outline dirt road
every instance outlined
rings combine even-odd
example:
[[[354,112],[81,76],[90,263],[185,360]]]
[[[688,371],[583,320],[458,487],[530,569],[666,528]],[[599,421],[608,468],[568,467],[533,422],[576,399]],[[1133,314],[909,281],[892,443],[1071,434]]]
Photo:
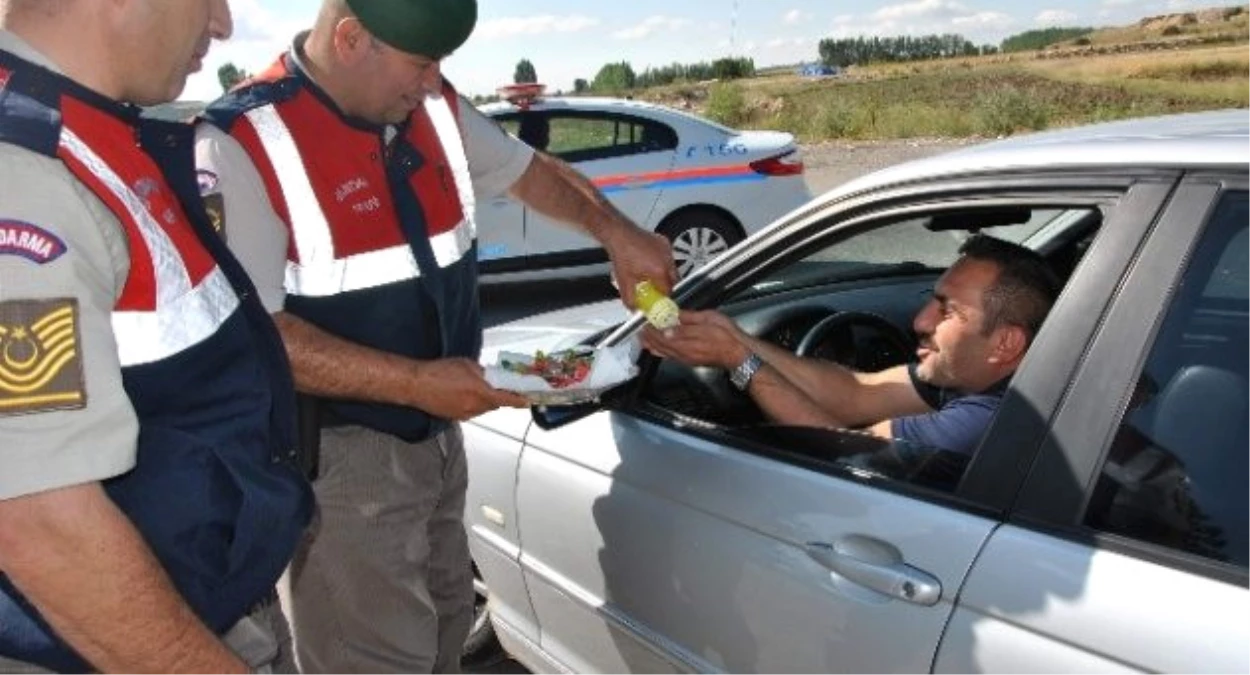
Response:
[[[854,178],[888,166],[949,151],[982,141],[965,139],[909,139],[905,140],[828,142],[801,147],[809,189],[816,195]]]

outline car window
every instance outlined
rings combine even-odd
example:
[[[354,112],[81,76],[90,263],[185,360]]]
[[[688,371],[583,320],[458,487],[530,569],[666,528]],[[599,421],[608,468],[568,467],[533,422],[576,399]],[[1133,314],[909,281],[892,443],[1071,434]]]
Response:
[[[747,332],[785,350],[834,361],[859,372],[876,372],[911,362],[915,356],[914,317],[931,296],[936,279],[957,258],[960,245],[975,232],[1029,246],[1041,231],[1050,256],[1072,258],[1071,249],[1083,250],[1102,216],[1098,209],[1086,206],[1067,208],[1023,206],[1010,211],[1010,224],[990,225],[1004,220],[1004,209],[971,208],[898,218],[846,237],[830,234],[807,250],[794,251],[792,259],[764,272],[717,305]],[[773,424],[748,397],[731,389],[724,372],[689,368],[667,360],[660,365],[644,397],[652,404],[676,414],[688,428],[722,430],[754,452],[821,470],[885,484],[903,484],[946,493],[954,492],[971,456],[969,449],[954,451],[905,440],[885,441],[856,430],[803,429]],[[953,430],[971,419],[990,420],[994,403],[972,397],[945,409],[950,398],[941,394],[943,415],[913,419],[917,431]],[[837,314],[854,320],[821,333]],[[969,229],[949,229],[957,223]]]
[[[1112,442],[1084,520],[1088,527],[1243,567],[1247,567],[1247,459],[1249,454],[1247,380],[1248,360],[1247,195],[1241,192],[1225,195],[1214,212],[1172,298],[1141,373],[1127,411]]]
[[[966,230],[932,231],[932,217],[917,217],[862,233],[833,245],[821,248],[794,263],[762,277],[746,294],[773,292],[787,288],[844,279],[879,275],[886,272],[913,272],[919,268],[944,269],[956,259],[959,247],[973,232]],[[1098,211],[1090,208],[1070,209],[1036,208],[1021,217],[1028,218],[1021,223],[977,228],[979,233],[1039,249],[1047,246],[1047,254],[1057,257],[1066,253],[1063,242],[1072,243],[1073,234],[1085,221],[1097,221]],[[1067,262],[1055,265],[1067,272]]]
[[[535,148],[547,152],[568,162],[578,162],[673,150],[678,146],[678,136],[672,128],[660,122],[626,115],[580,111],[530,111],[506,114],[495,118],[505,130]]]

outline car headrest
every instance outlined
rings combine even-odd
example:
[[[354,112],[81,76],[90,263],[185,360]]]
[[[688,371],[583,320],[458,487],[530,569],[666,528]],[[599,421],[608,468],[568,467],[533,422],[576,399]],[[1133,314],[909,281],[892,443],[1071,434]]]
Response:
[[[1155,444],[1176,454],[1178,449],[1197,443],[1217,449],[1231,447],[1240,433],[1247,414],[1247,380],[1243,375],[1209,365],[1193,365],[1181,367],[1159,394],[1150,433]],[[1181,456],[1191,453],[1180,452]]]

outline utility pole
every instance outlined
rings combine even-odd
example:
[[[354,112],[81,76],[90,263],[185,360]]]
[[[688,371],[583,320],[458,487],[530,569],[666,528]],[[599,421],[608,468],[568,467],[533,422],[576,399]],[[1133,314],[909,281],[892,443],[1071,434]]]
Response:
[[[736,32],[738,9],[738,0],[734,0],[731,18],[730,57],[733,57],[737,55],[736,48]]]

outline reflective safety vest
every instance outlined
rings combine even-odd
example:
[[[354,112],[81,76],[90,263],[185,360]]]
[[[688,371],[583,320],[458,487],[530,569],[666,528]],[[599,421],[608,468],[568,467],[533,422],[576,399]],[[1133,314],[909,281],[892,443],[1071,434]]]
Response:
[[[345,116],[287,54],[265,72],[210,106],[204,117],[230,134],[244,148],[261,174],[271,205],[289,230],[285,310],[352,342],[418,359],[479,356],[481,327],[477,288],[475,201],[458,121],[458,97],[450,84],[445,84],[441,96],[431,96],[404,124],[390,129]],[[327,401],[324,407],[333,421],[362,425],[412,441],[422,440],[444,429],[447,423],[410,408],[359,402]]]
[[[133,470],[103,482],[107,494],[135,525],[187,603],[210,628],[222,634],[272,591],[311,515],[311,491],[294,463],[294,391],[281,340],[245,273],[215,234],[200,201],[195,176],[191,126],[139,119],[138,108],[120,105],[65,78],[0,51],[0,139],[57,159],[116,216],[129,247],[129,272],[111,315],[125,389],[139,420],[137,463]],[[55,670],[84,671],[90,667],[48,627],[39,614],[6,578],[0,577],[0,655]]]

